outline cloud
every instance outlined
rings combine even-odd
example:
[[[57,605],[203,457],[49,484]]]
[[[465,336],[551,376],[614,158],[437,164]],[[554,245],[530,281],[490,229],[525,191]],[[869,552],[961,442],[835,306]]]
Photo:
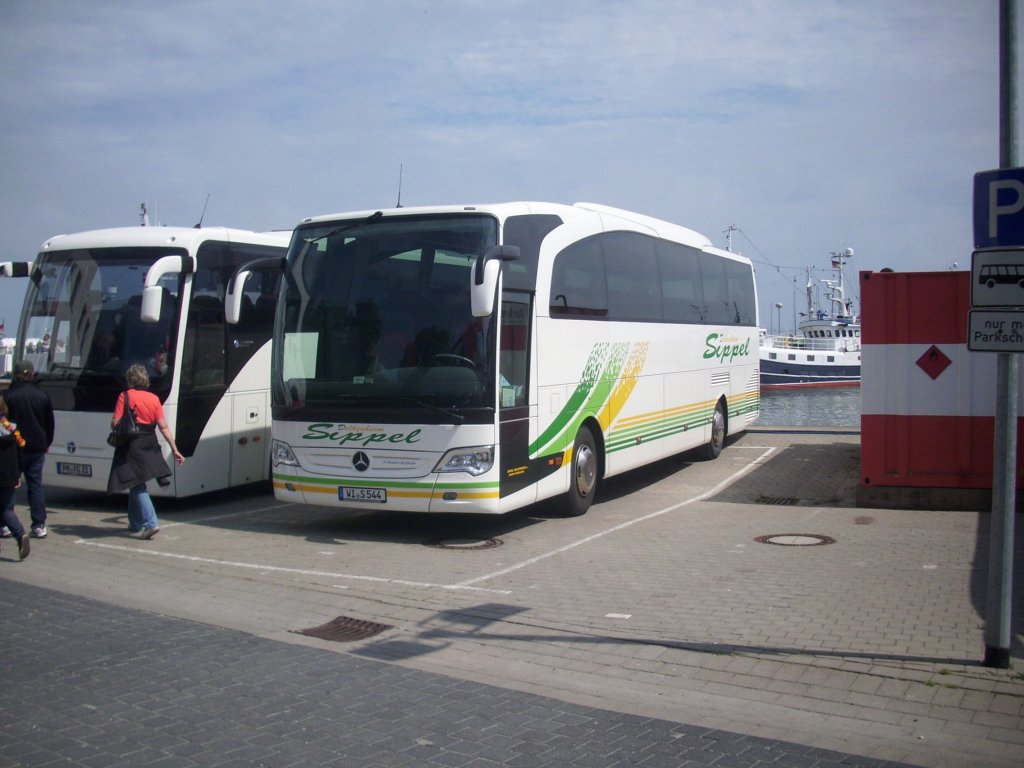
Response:
[[[7,237],[0,258],[24,258],[54,233],[135,223],[143,200],[163,223],[193,224],[211,192],[207,222],[257,229],[291,226],[305,215],[394,204],[401,166],[403,203],[418,204],[518,199],[589,200],[625,207],[690,226],[723,243],[722,230],[736,223],[776,265],[824,264],[829,251],[852,245],[860,268],[935,269],[970,260],[970,175],[997,163],[996,3],[805,0],[588,2],[445,0],[438,2],[204,2],[11,0],[0,6],[0,222]],[[763,306],[791,285],[774,286],[765,276]]]

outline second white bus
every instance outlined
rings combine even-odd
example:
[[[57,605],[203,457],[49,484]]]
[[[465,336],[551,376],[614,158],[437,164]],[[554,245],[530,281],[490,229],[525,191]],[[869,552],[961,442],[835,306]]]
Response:
[[[759,414],[758,325],[755,279],[749,259],[718,249],[695,231],[637,214],[593,204],[520,203],[411,208],[307,218],[295,230],[287,258],[275,326],[272,372],[273,487],[279,500],[346,508],[433,512],[502,513],[560,495],[566,515],[584,514],[605,478],[698,446],[712,459],[721,451],[727,434],[743,431]]]
[[[159,438],[174,474],[166,488],[151,482],[153,495],[182,497],[265,480],[269,477],[269,378],[271,335],[280,274],[264,273],[250,283],[241,302],[241,323],[225,325],[224,299],[227,282],[240,265],[257,258],[284,258],[289,240],[289,232],[259,233],[213,227],[198,228],[138,226],[55,236],[44,243],[34,262],[0,263],[0,276],[29,278],[14,357],[34,362],[37,384],[50,395],[55,411],[55,437],[43,468],[46,485],[105,492],[114,450],[105,443],[115,402],[125,385],[124,373],[132,363],[145,364],[178,446],[189,460],[181,467],[170,460],[168,446]]]

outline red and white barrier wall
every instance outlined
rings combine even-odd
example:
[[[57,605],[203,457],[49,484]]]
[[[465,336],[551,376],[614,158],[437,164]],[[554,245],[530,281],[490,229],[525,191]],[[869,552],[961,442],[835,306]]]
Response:
[[[967,350],[968,313],[970,309],[970,272],[899,273],[895,272],[861,272],[860,277],[862,317],[862,358],[861,475],[857,502],[864,506],[918,506],[924,508],[983,508],[992,488],[997,354]],[[1023,485],[1024,449],[1018,448],[1018,489]],[[1024,434],[1024,419],[1018,419],[1018,447]],[[1018,392],[1020,414],[1024,415],[1024,394]]]

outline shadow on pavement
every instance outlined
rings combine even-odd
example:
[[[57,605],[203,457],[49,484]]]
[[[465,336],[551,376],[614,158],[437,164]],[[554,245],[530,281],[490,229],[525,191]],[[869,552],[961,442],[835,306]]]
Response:
[[[860,445],[848,443],[791,444],[710,499],[711,501],[747,504],[779,504],[803,506],[855,507],[857,485],[859,481]]]
[[[525,610],[518,606],[489,603],[462,609],[442,611],[419,623],[424,627],[410,639],[384,637],[353,650],[353,654],[375,659],[396,661],[419,657],[445,649],[454,642],[468,639],[527,643],[550,642],[586,645],[628,645],[660,647],[706,654],[723,655],[755,654],[765,656],[805,656],[938,665],[944,664],[973,667],[982,667],[981,661],[950,658],[837,650],[687,641],[656,638],[620,637],[608,635],[560,633],[552,634],[522,633],[503,631],[500,626]],[[499,627],[488,630],[493,625]]]

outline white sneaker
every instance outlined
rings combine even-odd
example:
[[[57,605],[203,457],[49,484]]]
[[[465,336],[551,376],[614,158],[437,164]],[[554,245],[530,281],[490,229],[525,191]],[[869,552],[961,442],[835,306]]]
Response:
[[[4,526],[0,528],[0,538],[12,538],[11,532],[8,527]]]
[[[31,536],[34,538],[45,538],[48,533],[46,528],[44,524],[44,526],[39,526],[31,528]]]

